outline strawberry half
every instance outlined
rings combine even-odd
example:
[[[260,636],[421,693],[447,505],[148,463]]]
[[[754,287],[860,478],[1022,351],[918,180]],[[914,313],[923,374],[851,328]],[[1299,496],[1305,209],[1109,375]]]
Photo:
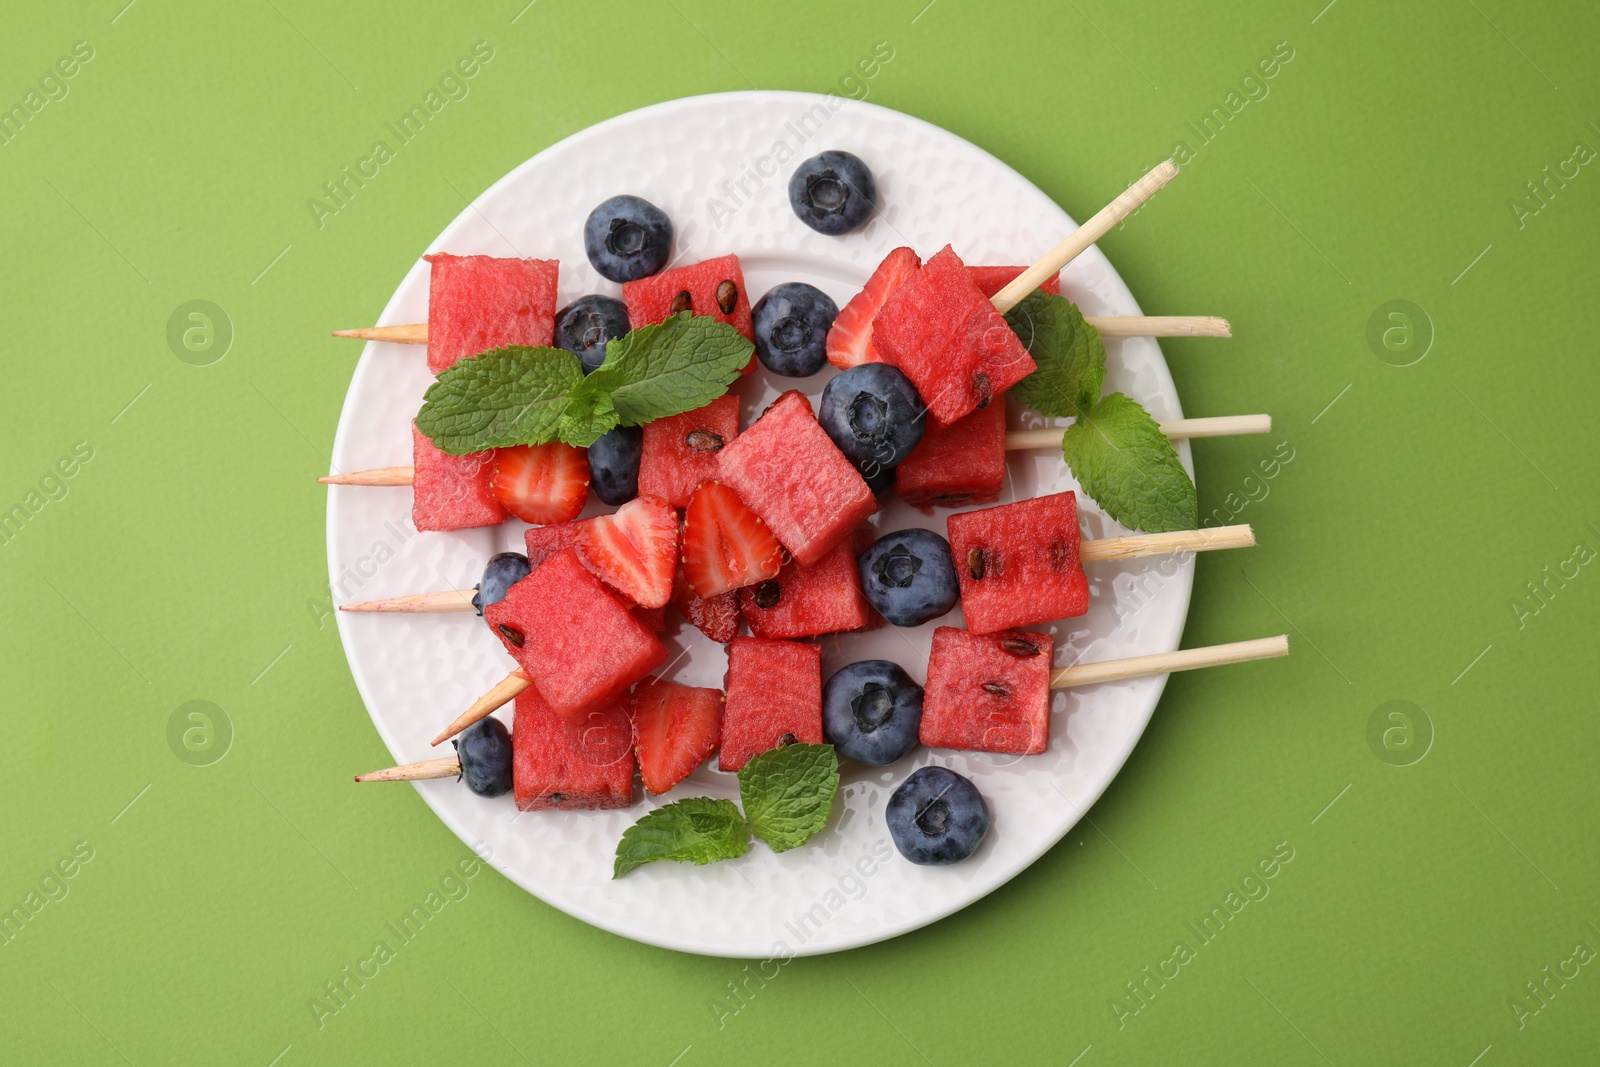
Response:
[[[599,516],[583,524],[576,536],[575,549],[585,566],[609,585],[626,595],[643,608],[662,608],[670,600],[678,545],[678,520],[675,510],[653,497],[639,497],[624,504],[614,514]]]
[[[732,640],[737,634],[740,621],[740,614],[738,594],[733,592],[722,593],[705,599],[696,596],[689,587],[680,568],[676,575],[673,593],[673,604],[693,625],[712,640],[725,644]]]
[[[546,525],[566,522],[576,518],[585,505],[590,478],[585,450],[560,442],[550,444],[514,446],[497,450],[494,471],[490,485],[495,497],[506,510],[516,517],[531,524]]]
[[[878,312],[897,288],[913,275],[920,266],[920,259],[911,248],[902,246],[891,251],[875,270],[863,290],[850,300],[838,314],[826,338],[826,354],[829,363],[841,369],[847,369],[862,363],[880,361],[872,345],[872,324]]]
[[[690,687],[656,678],[648,678],[636,687],[628,708],[633,724],[633,736],[642,780],[652,795],[664,793],[692,773],[719,745],[724,698],[721,690]]]
[[[683,534],[683,573],[690,590],[698,597],[706,599],[774,577],[778,574],[782,561],[782,551],[777,541],[765,524],[740,498],[734,490],[718,481],[701,484],[691,496],[685,514]]]

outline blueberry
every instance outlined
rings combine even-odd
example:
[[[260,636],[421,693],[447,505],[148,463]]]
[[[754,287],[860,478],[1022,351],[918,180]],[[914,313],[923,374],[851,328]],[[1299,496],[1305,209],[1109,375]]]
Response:
[[[592,488],[601,501],[612,506],[621,505],[637,496],[643,434],[642,427],[618,426],[604,434],[588,447],[587,456]]]
[[[502,795],[513,787],[513,751],[510,733],[502,722],[490,715],[464,730],[453,741],[461,767],[461,777],[469,789],[478,796],[493,797]]]
[[[489,559],[472,600],[472,605],[481,617],[485,607],[500,602],[506,596],[510,586],[528,575],[531,570],[527,556],[516,552],[503,552],[496,554]]]
[[[604,360],[607,341],[628,333],[629,321],[626,305],[621,300],[599,295],[586,295],[563,308],[556,315],[554,325],[554,345],[579,356],[585,375],[597,369]]]
[[[848,369],[829,381],[823,392],[817,418],[836,445],[867,478],[897,465],[920,443],[925,433],[926,409],[913,384],[899,369],[884,363],[866,363]]]
[[[930,530],[915,528],[888,534],[880,538],[858,557],[858,567],[867,599],[886,621],[897,626],[916,626],[950,611],[959,600],[959,587],[949,542],[942,536]]]
[[[886,660],[868,660],[847,665],[831,676],[823,688],[823,725],[825,740],[834,745],[840,754],[866,764],[878,766],[894,763],[918,744],[924,692],[900,666]]]
[[[587,258],[596,271],[609,280],[620,283],[639,279],[660,271],[668,261],[673,238],[673,226],[666,214],[650,203],[636,196],[622,195],[610,198],[594,209],[587,218],[584,229],[584,239]]]
[[[776,374],[791,377],[805,377],[817,373],[826,362],[826,337],[839,311],[834,301],[815,287],[804,283],[784,283],[770,290],[755,305],[752,314],[756,353],[763,365]]]
[[[966,859],[979,847],[989,828],[989,813],[983,797],[968,778],[942,767],[931,766],[916,770],[892,795],[886,808],[886,824],[897,848],[906,859],[921,865],[947,865]]]
[[[829,150],[807,160],[796,169],[789,182],[789,198],[796,215],[807,225],[818,232],[832,236],[846,234],[864,225],[876,209],[877,191],[872,172],[859,157],[845,151]]]

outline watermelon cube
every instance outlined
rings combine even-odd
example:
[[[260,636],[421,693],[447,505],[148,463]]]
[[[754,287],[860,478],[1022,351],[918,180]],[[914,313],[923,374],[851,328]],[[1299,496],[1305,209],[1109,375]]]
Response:
[[[777,577],[739,590],[741,610],[754,636],[771,639],[790,639],[865,629],[873,622],[875,615],[863,592],[853,539],[845,539],[817,563],[807,567],[792,559],[784,564]]]
[[[933,636],[918,739],[925,745],[1000,753],[1035,754],[1043,752],[1048,744],[1050,684],[1054,643],[1049,635],[1026,631],[1005,631],[983,635],[952,627],[938,627]]]
[[[573,718],[612,702],[666,659],[666,648],[581,562],[570,548],[551,557],[510,588],[504,600],[485,609],[485,619],[501,636],[511,653],[545,701],[559,713]]]
[[[968,628],[975,633],[985,633],[1083,615],[1089,606],[1088,584],[1079,559],[1080,532],[1076,515],[1075,494],[1070,491],[948,516],[947,525]]]
[[[439,374],[461,358],[472,357],[485,350],[510,345],[547,346],[552,342],[559,262],[552,260],[500,258],[479,255],[460,256],[438,253],[423,257],[431,264],[428,323],[428,363],[433,374]]]
[[[637,686],[629,703],[634,742],[642,780],[652,794],[663,794],[688,776],[716,749],[720,738],[724,699],[721,690],[692,687],[652,677]]]
[[[491,488],[495,465],[495,452],[489,451],[458,456],[439,451],[413,424],[413,524],[418,531],[448,531],[499,524],[509,517]]]
[[[512,733],[514,794],[517,807],[522,811],[623,808],[631,805],[634,767],[631,726],[627,712],[616,704],[598,708],[575,720],[556,713],[531,686],[516,697]]]
[[[579,529],[589,520],[574,520],[563,523],[531,527],[525,531],[526,553],[531,568],[536,568],[552,556],[565,549],[575,548]],[[620,604],[632,611],[637,618],[656,634],[664,634],[666,623],[665,608],[645,608],[636,604],[626,596],[608,586],[608,590]]]
[[[820,646],[810,644],[737,636],[728,646],[728,665],[719,768],[731,772],[742,768],[750,758],[792,740],[805,743],[822,743]]]
[[[815,565],[877,510],[876,498],[853,464],[842,454],[816,420],[807,397],[792,390],[779,397],[760,418],[720,452],[719,476],[765,523],[780,543],[803,565]]]
[[[1020,266],[968,266],[967,270],[972,279],[984,296],[991,298],[1026,269]],[[1060,276],[1058,272],[1046,279],[1039,287],[1040,291],[1060,295]]]
[[[928,512],[934,506],[953,507],[992,502],[999,498],[1006,472],[1005,440],[1006,416],[1004,399],[997,396],[991,404],[975,411],[947,427],[929,421],[922,442],[896,467],[896,491],[905,501]]]
[[[716,477],[719,453],[737,436],[739,425],[739,397],[728,392],[701,409],[655,420],[644,425],[638,480],[638,495],[655,497],[676,508],[686,507],[695,487]]]
[[[890,297],[873,322],[873,345],[883,359],[904,372],[927,404],[930,416],[947,425],[985,405],[1035,369],[1035,362],[1003,318],[977,286],[961,261],[948,245],[930,259]]]
[[[622,285],[623,298],[628,308],[630,328],[663,321],[679,311],[687,310],[697,316],[709,316],[733,326],[746,338],[753,340],[751,305],[737,255],[732,254],[676,268]]]

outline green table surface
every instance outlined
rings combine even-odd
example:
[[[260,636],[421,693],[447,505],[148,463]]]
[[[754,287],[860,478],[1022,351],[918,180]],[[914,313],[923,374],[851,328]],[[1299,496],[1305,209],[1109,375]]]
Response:
[[[1596,470],[1596,237],[1600,230],[1600,15],[1592,4],[1435,3],[1021,4],[953,0],[767,5],[492,0],[422,5],[97,0],[8,10],[0,55],[0,147],[7,366],[0,546],[8,759],[0,911],[24,916],[0,927],[0,1058],[13,1063],[624,1063],[897,1062],[1478,1064],[1594,1062],[1600,1042],[1600,816],[1595,785],[1600,496]],[[345,973],[470,853],[409,789],[352,787],[349,774],[385,762],[327,613],[322,473],[358,347],[327,332],[372,321],[413,259],[470,198],[539,149],[609,116],[668,98],[753,87],[840,91],[933,121],[1007,160],[1080,219],[1175,151],[1183,176],[1102,245],[1147,311],[1228,316],[1234,339],[1163,342],[1189,415],[1271,412],[1273,435],[1195,443],[1202,513],[1254,524],[1261,547],[1199,559],[1186,646],[1288,632],[1290,659],[1174,676],[1143,741],[1087,820],[1012,883],[947,920],[889,943],[767,970],[637,945],[560,914],[486,868],[373,978],[357,986]],[[431,123],[335,214],[307,206],[479,42],[493,54]],[[192,300],[215,303],[218,334],[169,340],[169,321]],[[212,704],[213,738],[174,736],[191,700]]]

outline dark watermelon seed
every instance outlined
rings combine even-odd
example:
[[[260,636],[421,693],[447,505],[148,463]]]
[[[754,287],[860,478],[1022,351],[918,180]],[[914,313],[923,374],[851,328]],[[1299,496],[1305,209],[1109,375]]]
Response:
[[[777,742],[777,747],[782,748],[797,743],[798,740],[793,733],[786,732],[780,736]]]
[[[1023,658],[1031,657],[1039,655],[1041,651],[1035,644],[1020,638],[1011,637],[1003,640],[1002,645],[1003,650],[1012,655]]]
[[[710,453],[718,451],[724,447],[725,441],[722,436],[710,431],[702,429],[695,429],[685,435],[685,445],[693,451]]]
[[[986,560],[984,550],[980,547],[975,547],[969,550],[967,562],[970,575],[975,580],[982,580],[986,572]]]
[[[692,311],[692,297],[688,290],[683,290],[676,295],[669,307],[669,314],[675,314],[686,311]]]
[[[972,395],[976,399],[978,408],[985,408],[992,398],[992,382],[986,373],[980,371],[973,374],[970,382]]]
[[[1007,697],[1011,695],[1011,691],[1006,685],[996,682],[986,682],[981,686],[984,690],[992,695],[1003,697]]]
[[[715,299],[718,306],[724,314],[732,314],[737,304],[738,296],[738,288],[732,281],[725,279],[719,283],[715,291]]]
[[[970,502],[972,498],[972,494],[968,493],[947,493],[945,494],[936,494],[935,499],[938,503],[954,505]]]
[[[499,624],[497,628],[500,634],[515,647],[520,648],[524,647],[526,638],[524,634],[518,630],[506,624]]]
[[[758,584],[755,589],[754,600],[757,606],[764,609],[770,609],[779,603],[781,596],[781,588],[778,582],[774,580],[767,580]]]
[[[1051,560],[1053,568],[1059,570],[1065,567],[1068,561],[1070,554],[1068,547],[1060,541],[1051,546]]]
[[[556,792],[549,795],[548,800],[554,805],[559,806],[564,800],[564,793]]]

